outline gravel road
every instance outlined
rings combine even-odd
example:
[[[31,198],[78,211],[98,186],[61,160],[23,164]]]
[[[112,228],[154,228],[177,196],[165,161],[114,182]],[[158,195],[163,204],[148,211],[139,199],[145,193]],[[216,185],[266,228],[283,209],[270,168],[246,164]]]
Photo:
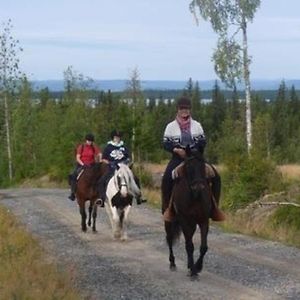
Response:
[[[214,226],[209,230],[209,249],[205,258],[203,271],[194,282],[187,276],[186,261],[183,239],[174,247],[178,267],[176,272],[169,271],[168,262],[168,251],[165,241],[162,218],[159,211],[152,209],[146,205],[133,207],[129,215],[130,225],[128,231],[129,239],[123,243],[112,238],[111,229],[104,209],[98,210],[97,231],[94,235],[89,227],[87,233],[82,233],[80,227],[80,217],[77,205],[67,199],[68,191],[60,189],[9,189],[0,191],[0,204],[6,206],[39,240],[48,253],[64,268],[75,274],[74,285],[81,291],[83,299],[210,299],[256,299],[300,299],[300,250],[277,243],[240,235],[224,233]],[[195,247],[198,255],[199,236],[195,234]]]

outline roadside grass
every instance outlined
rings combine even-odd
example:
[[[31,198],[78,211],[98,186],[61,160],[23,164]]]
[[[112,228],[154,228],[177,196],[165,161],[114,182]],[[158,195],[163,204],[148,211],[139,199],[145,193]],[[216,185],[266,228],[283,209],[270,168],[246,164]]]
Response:
[[[63,272],[52,262],[42,250],[37,241],[33,238],[20,226],[15,218],[5,208],[0,206],[0,299],[28,299],[33,300],[68,299],[73,300],[80,299],[76,290],[72,286],[72,274],[67,274],[65,269]]]
[[[264,200],[260,199],[262,205],[258,205],[258,203],[251,204],[247,207],[234,212],[226,211],[227,217],[224,223],[220,224],[223,229],[227,231],[257,236],[270,240],[282,242],[282,243],[300,248],[300,207],[289,205],[263,205]],[[282,202],[285,203],[291,202],[300,205],[300,179],[295,179],[294,175],[288,174],[288,176],[283,175],[286,182],[286,192],[269,195],[272,203]]]
[[[148,201],[148,203],[152,206],[156,208],[160,208],[161,206],[161,192],[159,188],[143,188],[143,192]]]

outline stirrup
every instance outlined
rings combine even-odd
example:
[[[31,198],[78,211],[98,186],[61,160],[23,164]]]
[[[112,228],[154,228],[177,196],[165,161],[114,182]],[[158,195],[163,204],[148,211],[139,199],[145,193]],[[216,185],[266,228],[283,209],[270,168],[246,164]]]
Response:
[[[143,204],[141,203],[146,203],[147,201],[147,199],[143,198],[137,198],[136,201],[138,205]]]
[[[95,204],[99,205],[100,207],[104,207],[104,201],[100,198],[98,199],[96,199]]]

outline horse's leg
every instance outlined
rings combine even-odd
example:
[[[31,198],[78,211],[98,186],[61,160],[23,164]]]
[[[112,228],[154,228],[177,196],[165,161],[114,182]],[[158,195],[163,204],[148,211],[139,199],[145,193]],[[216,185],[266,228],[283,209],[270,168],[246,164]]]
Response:
[[[97,210],[97,203],[96,205],[95,201],[93,201],[93,208],[92,212],[93,222],[92,228],[93,232],[97,232],[96,227]]]
[[[201,271],[203,267],[203,259],[208,249],[207,242],[207,238],[209,227],[209,225],[208,220],[204,223],[200,224],[201,237],[200,254],[200,255],[195,265],[196,270],[198,273],[201,272]]]
[[[89,228],[91,225],[91,220],[93,208],[93,202],[94,201],[90,200],[90,204],[88,210],[89,211],[88,224]]]
[[[85,208],[85,203],[84,201],[80,201],[80,206],[79,204],[80,209],[81,219],[81,227],[83,232],[86,232],[87,228],[86,223],[86,216],[87,218]]]
[[[187,266],[189,270],[190,268],[190,275],[193,276],[197,275],[197,272],[194,265],[194,256],[193,258],[194,246],[193,241],[192,239],[196,229],[196,224],[191,222],[183,222],[182,226],[182,230],[185,238],[185,246],[187,254]]]
[[[114,206],[112,206],[111,209],[112,214],[113,228],[113,234],[114,238],[120,238],[121,234],[120,219],[117,208]]]
[[[173,242],[174,238],[173,223],[171,222],[166,222],[165,220],[164,225],[165,223],[166,240],[169,248],[169,256],[170,268],[171,270],[175,270],[176,269],[175,258],[173,251]]]
[[[123,230],[122,231],[121,240],[125,241],[125,239],[126,241],[128,237],[127,235],[128,219],[128,215],[131,208],[131,205],[129,205],[125,207],[123,214],[123,219],[122,217],[121,222],[123,222],[123,225],[121,226]]]

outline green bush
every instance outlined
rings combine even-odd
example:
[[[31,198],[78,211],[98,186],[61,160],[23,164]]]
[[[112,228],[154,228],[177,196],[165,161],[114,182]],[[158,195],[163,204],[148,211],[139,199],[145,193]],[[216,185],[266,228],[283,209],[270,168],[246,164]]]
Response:
[[[285,225],[288,227],[292,227],[297,230],[300,230],[300,208],[291,206],[284,206],[278,208],[272,217],[272,223],[275,228],[277,228]]]
[[[229,165],[223,175],[223,206],[225,209],[234,210],[242,208],[255,201],[264,194],[281,190],[285,187],[281,177],[272,161],[256,157],[248,157],[244,156],[242,160],[240,159],[238,164],[229,164]]]

